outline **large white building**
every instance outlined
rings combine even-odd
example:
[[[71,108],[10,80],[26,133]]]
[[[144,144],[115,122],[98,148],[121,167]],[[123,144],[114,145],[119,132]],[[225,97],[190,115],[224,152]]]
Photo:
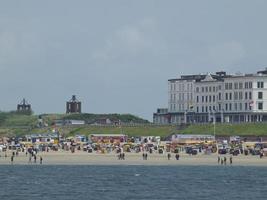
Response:
[[[199,123],[207,123],[216,120],[216,122],[228,122],[232,123],[247,122],[256,122],[267,121],[267,70],[260,71],[255,74],[247,74],[229,75],[224,72],[216,72],[215,74],[197,75],[183,75],[177,79],[172,79],[168,80],[168,109],[158,109],[153,118],[155,123],[163,124],[170,123],[175,124],[190,123],[194,122]]]

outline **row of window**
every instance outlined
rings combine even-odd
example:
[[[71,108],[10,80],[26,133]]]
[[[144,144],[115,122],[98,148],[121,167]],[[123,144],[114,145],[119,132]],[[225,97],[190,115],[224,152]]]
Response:
[[[233,83],[229,82],[231,83],[225,83],[225,90],[239,89],[243,89],[243,88],[247,89],[251,89],[252,87],[252,82],[245,82],[243,86],[243,82],[237,82]]]
[[[239,91],[241,92],[225,93],[225,100],[243,100],[243,98],[246,100],[251,100],[252,98],[252,92],[244,92]],[[215,102],[216,100],[216,96],[214,95],[209,95],[207,96],[196,96],[196,102],[199,103],[200,101],[200,97],[201,97],[201,101],[202,103],[206,102]],[[184,93],[180,93],[178,97],[179,97],[178,100],[180,101],[184,101],[185,99]],[[187,100],[193,100],[193,96],[192,93],[187,93]],[[176,96],[175,94],[171,94],[171,101],[174,102],[176,101]],[[258,92],[258,99],[263,99],[263,92],[259,91],[261,92]],[[217,97],[217,100],[222,100],[222,95],[220,92]],[[244,93],[244,97],[243,96]]]
[[[171,91],[176,91],[176,89],[179,91],[183,91],[187,90],[187,91],[191,90],[192,92],[193,88],[193,84],[191,83],[186,83],[188,84],[184,83],[178,84],[176,86],[176,83],[172,83],[170,84],[171,88],[170,87]]]
[[[227,111],[248,111],[252,109],[253,102],[245,103],[226,103],[224,106],[224,110]],[[201,112],[209,112],[218,111],[222,111],[222,105],[220,104],[219,103],[217,109],[216,106],[202,106],[201,108]],[[257,105],[257,109],[259,110],[263,110],[263,102],[258,102]],[[196,108],[196,112],[200,112],[200,107],[197,106]]]
[[[218,92],[216,91],[221,90],[221,85],[217,86],[219,87],[213,86],[211,86],[201,87],[201,92]],[[200,87],[196,87],[196,92],[199,93],[200,91]]]
[[[234,90],[241,89],[250,89],[253,87],[253,83],[251,82],[233,82],[235,83],[229,82],[229,83],[227,82],[224,84],[225,90],[229,90],[236,89]],[[217,92],[217,91],[222,89],[221,85],[217,86],[210,86],[200,87],[196,87],[196,91],[197,93],[202,92]],[[192,83],[189,83],[185,84],[179,84],[177,89],[179,90],[177,91],[185,91],[185,89],[187,89],[187,91],[191,90],[191,92],[193,88],[193,84]],[[262,81],[258,81],[257,84],[257,88],[264,88],[264,82]],[[175,83],[171,83],[171,90],[174,91],[176,90],[176,85]],[[186,85],[186,88],[185,87]]]
[[[193,99],[193,93],[179,93],[178,95],[174,94],[171,94],[170,97],[170,101],[172,102],[176,101],[176,99],[179,101],[183,101],[187,100],[192,101]],[[177,96],[178,98],[178,99],[176,98]]]

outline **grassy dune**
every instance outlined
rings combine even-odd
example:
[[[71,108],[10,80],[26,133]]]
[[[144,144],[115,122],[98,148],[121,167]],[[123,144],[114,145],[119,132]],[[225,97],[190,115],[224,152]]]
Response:
[[[181,130],[176,126],[167,125],[165,126],[153,126],[149,124],[144,124],[146,125],[133,127],[129,126],[110,126],[106,127],[92,126],[87,125],[83,126],[68,126],[56,127],[61,133],[67,136],[70,135],[81,134],[85,135],[94,134],[126,134],[130,136],[152,136],[152,135],[164,137],[168,136],[174,133],[187,134],[214,134],[214,124],[196,125],[191,125]],[[94,118],[98,117],[109,116],[107,115],[103,115],[85,114],[79,115],[53,114],[43,115],[43,120],[50,126],[45,128],[37,128],[38,116],[32,115],[25,115],[13,113],[0,113],[0,135],[22,135],[32,133],[44,133],[51,132],[55,128],[51,123],[56,119],[64,119],[68,118],[83,119],[93,120]],[[221,124],[217,123],[215,129],[216,135],[235,135],[246,136],[250,135],[263,136],[267,136],[267,123],[254,123],[232,124]],[[115,117],[120,119],[124,119],[127,121],[131,120],[135,120],[143,122],[148,122],[144,120],[130,115],[125,115],[111,114],[110,117]]]

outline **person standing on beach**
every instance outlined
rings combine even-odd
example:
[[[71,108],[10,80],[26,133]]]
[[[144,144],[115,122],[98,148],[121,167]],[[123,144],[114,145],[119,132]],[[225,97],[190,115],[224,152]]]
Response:
[[[220,162],[220,157],[218,155],[218,165]]]
[[[11,163],[13,166],[14,157],[12,154],[11,159]]]
[[[145,160],[147,160],[148,156],[147,152],[146,154],[145,152]]]
[[[33,156],[29,155],[29,159],[28,163],[30,164],[31,162],[32,157]]]
[[[142,154],[143,160],[145,160],[145,153]]]
[[[178,160],[179,160],[180,155],[178,153],[175,155],[177,161]]]
[[[169,161],[171,157],[171,154],[169,152],[167,156],[168,158]]]
[[[34,163],[36,163],[37,158],[35,154],[34,157]]]
[[[225,156],[224,159],[224,165],[226,165],[227,158]]]
[[[230,160],[229,158],[230,161],[231,166],[232,164],[232,156],[230,156]]]
[[[221,157],[221,165],[223,165],[223,159]]]
[[[42,164],[43,160],[42,156],[40,156],[40,164]]]

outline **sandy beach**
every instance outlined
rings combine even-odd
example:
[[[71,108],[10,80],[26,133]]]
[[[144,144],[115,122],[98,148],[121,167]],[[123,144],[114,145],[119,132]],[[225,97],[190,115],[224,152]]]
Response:
[[[221,165],[217,163],[218,154],[206,155],[203,154],[195,155],[194,156],[181,153],[179,161],[175,159],[174,153],[169,161],[166,154],[148,154],[148,160],[143,160],[142,153],[125,153],[125,160],[118,160],[117,155],[113,153],[108,154],[88,153],[79,151],[74,153],[62,151],[54,152],[42,152],[37,154],[37,161],[38,162],[34,163],[33,157],[31,163],[29,163],[29,157],[25,153],[21,153],[17,156],[14,157],[13,165],[39,165],[40,161],[40,155],[43,159],[43,165],[193,165],[191,166],[206,165],[214,166]],[[233,166],[267,166],[267,157],[259,158],[259,156],[248,156],[241,155],[237,156],[233,156]],[[7,152],[7,157],[5,157],[5,153],[1,151],[0,165],[11,165],[11,152]],[[228,164],[230,167],[229,160],[230,155],[226,155],[227,161],[227,166]],[[224,158],[224,154],[220,157]]]

